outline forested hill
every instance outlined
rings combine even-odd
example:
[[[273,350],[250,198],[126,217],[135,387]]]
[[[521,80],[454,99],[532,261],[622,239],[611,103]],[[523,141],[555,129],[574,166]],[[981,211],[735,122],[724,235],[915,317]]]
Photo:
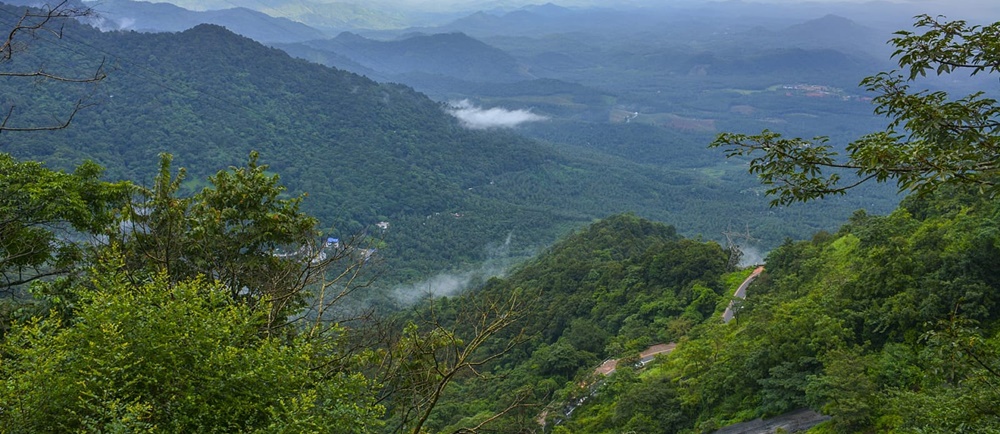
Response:
[[[181,33],[104,33],[68,22],[63,41],[41,41],[11,66],[53,65],[50,72],[66,75],[92,74],[103,58],[108,77],[95,89],[64,86],[17,86],[23,83],[3,82],[5,99],[18,102],[14,122],[45,124],[71,106],[72,100],[83,93],[93,105],[78,114],[69,129],[41,134],[4,134],[4,150],[23,158],[45,161],[50,167],[71,167],[88,158],[106,167],[109,177],[148,183],[156,169],[160,152],[175,154],[175,166],[188,168],[188,189],[199,189],[207,174],[244,162],[249,152],[256,149],[293,194],[308,193],[305,209],[333,229],[331,235],[345,237],[383,221],[391,223],[383,255],[393,261],[394,274],[422,273],[482,257],[486,244],[503,242],[513,231],[515,245],[533,246],[551,241],[560,227],[600,217],[616,209],[650,210],[660,206],[660,200],[676,182],[709,194],[713,187],[699,187],[691,176],[582,158],[506,132],[465,130],[435,102],[405,86],[376,83],[364,77],[299,60],[213,25],[201,25]]]
[[[508,407],[508,411],[485,425],[502,433],[536,428],[544,420],[555,433],[670,432],[710,432],[731,424],[807,408],[831,417],[816,433],[897,432],[994,432],[1000,421],[996,408],[1000,375],[1000,281],[995,270],[1000,251],[1000,205],[983,195],[948,188],[931,196],[908,198],[888,217],[859,212],[836,233],[819,232],[809,241],[787,242],[768,256],[767,270],[751,285],[734,321],[722,323],[720,314],[749,270],[725,274],[726,253],[717,245],[680,238],[668,227],[625,215],[609,218],[563,240],[504,280],[495,280],[473,295],[437,302],[435,313],[451,312],[490,292],[536,297],[524,321],[531,340],[484,369],[489,375],[458,380],[428,423],[434,432],[452,432],[459,427],[474,426]],[[676,349],[642,368],[619,361],[617,370],[604,380],[593,369],[609,357],[637,361],[636,354],[650,344],[677,342]]]
[[[536,430],[547,413],[550,426],[565,417],[564,406],[590,394],[581,384],[592,384],[594,368],[608,358],[634,357],[651,345],[678,340],[693,327],[704,322],[716,322],[728,290],[747,273],[726,273],[727,253],[718,244],[679,237],[674,227],[628,215],[616,215],[594,223],[562,240],[503,279],[494,279],[475,292],[451,299],[440,299],[420,317],[461,318],[465,309],[484,304],[483,300],[506,300],[513,294],[526,301],[522,328],[510,327],[481,354],[497,351],[498,344],[520,330],[528,339],[502,357],[477,369],[490,375],[463,375],[456,380],[428,420],[428,432],[455,432],[461,428],[476,425],[516,402],[519,406],[485,427],[496,432],[528,432]],[[464,342],[474,342],[473,327],[456,327],[456,335]],[[649,430],[641,432],[673,432],[668,430]],[[575,432],[617,432],[580,430]]]
[[[708,321],[692,329],[663,363],[641,373],[612,378],[595,398],[577,410],[563,428],[571,432],[703,432],[734,423],[808,407],[833,417],[819,433],[880,432],[995,432],[1000,423],[996,408],[1000,367],[1000,310],[1000,281],[995,269],[1000,252],[999,205],[984,195],[947,188],[933,195],[908,198],[889,216],[873,216],[859,211],[838,233],[818,233],[810,241],[788,242],[768,255],[767,271],[750,288],[742,309],[733,322]]]
[[[377,83],[361,76],[299,60],[213,25],[202,25],[180,33],[103,32],[67,21],[61,40],[41,38],[6,66],[29,71],[43,64],[47,72],[75,76],[93,74],[103,60],[107,78],[94,88],[58,82],[24,86],[24,81],[10,80],[0,83],[0,93],[16,107],[8,127],[52,123],[82,95],[88,105],[66,130],[23,134],[4,132],[2,149],[21,158],[39,160],[54,168],[69,168],[88,158],[106,167],[109,178],[149,183],[161,152],[175,154],[175,166],[188,168],[187,191],[200,189],[209,173],[245,162],[249,152],[255,149],[293,194],[308,193],[303,209],[319,218],[330,235],[344,237],[384,221],[390,224],[381,253],[389,262],[389,272],[400,279],[415,279],[445,268],[463,266],[484,259],[489,245],[499,246],[509,239],[515,253],[548,244],[566,229],[615,213],[628,211],[677,225],[683,232],[716,237],[731,223],[754,220],[758,237],[775,242],[787,236],[801,236],[839,221],[835,202],[817,207],[777,210],[767,209],[766,200],[746,191],[752,180],[721,179],[710,173],[630,162],[571,147],[533,141],[500,130],[474,131],[463,128],[441,105],[405,86]],[[678,162],[705,152],[703,143],[674,143],[671,149]],[[5,19],[24,13],[22,8],[2,9]]]

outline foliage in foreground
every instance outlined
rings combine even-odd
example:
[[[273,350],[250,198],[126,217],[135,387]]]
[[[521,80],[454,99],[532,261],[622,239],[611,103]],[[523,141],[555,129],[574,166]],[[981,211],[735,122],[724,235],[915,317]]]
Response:
[[[329,344],[298,337],[288,340],[259,334],[265,319],[260,311],[233,300],[222,287],[195,280],[172,285],[162,276],[146,284],[131,284],[113,265],[94,272],[90,288],[80,291],[79,309],[68,323],[55,314],[17,325],[3,343],[0,370],[0,402],[4,402],[0,426],[4,432],[324,432],[335,425],[339,432],[368,432],[378,426],[379,407],[374,406],[370,380],[348,366],[326,367],[337,350]]]
[[[125,183],[112,184],[99,180],[103,170],[94,163],[85,163],[71,173],[50,170],[35,161],[19,161],[7,154],[0,153],[0,292],[9,295],[21,295],[17,289],[36,280],[65,274],[73,270],[83,253],[81,246],[73,240],[73,233],[101,233],[114,219],[114,209],[123,203],[127,191]]]
[[[785,138],[781,134],[766,130],[757,135],[722,133],[711,146],[725,148],[729,156],[755,156],[750,162],[750,172],[758,175],[774,197],[771,204],[787,204],[843,193],[867,181],[895,181],[901,191],[930,192],[947,185],[973,185],[994,196],[997,192],[1000,169],[1000,104],[990,93],[979,91],[957,99],[943,91],[915,90],[911,87],[928,74],[945,75],[966,73],[972,75],[1000,73],[1000,21],[986,26],[970,25],[963,21],[945,21],[939,17],[917,16],[914,27],[923,33],[901,31],[890,41],[896,48],[894,54],[902,71],[882,72],[864,79],[861,84],[875,94],[876,113],[887,117],[890,121],[886,130],[865,135],[846,146],[846,158],[841,158],[825,136],[812,139]]]
[[[4,155],[3,165],[14,169],[1,176],[3,197],[18,197],[24,200],[0,203],[0,211],[7,220],[4,246],[19,245],[36,256],[29,265],[41,271],[29,290],[36,299],[4,299],[4,333],[0,346],[0,432],[327,432],[332,425],[342,432],[369,432],[378,427],[383,408],[375,403],[376,382],[360,371],[376,353],[348,349],[344,329],[326,317],[304,315],[308,305],[321,312],[329,300],[310,296],[310,291],[335,289],[358,276],[350,265],[336,269],[344,281],[315,281],[337,262],[350,262],[350,254],[333,252],[324,260],[315,253],[278,255],[282,248],[312,248],[315,220],[297,210],[297,200],[278,198],[283,189],[252,156],[248,166],[219,172],[202,192],[191,197],[178,197],[166,156],[156,187],[146,192],[129,185],[100,182],[96,165],[88,164],[74,174],[53,172],[34,162],[18,162]],[[9,276],[23,269],[17,261],[0,262],[0,271]],[[24,284],[12,288],[26,295]]]

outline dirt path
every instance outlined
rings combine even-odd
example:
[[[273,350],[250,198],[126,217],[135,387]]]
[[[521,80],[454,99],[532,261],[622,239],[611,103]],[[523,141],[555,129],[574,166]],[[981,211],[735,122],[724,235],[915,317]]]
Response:
[[[584,403],[593,393],[594,386],[603,383],[603,379],[595,379],[590,383],[584,382],[579,385],[584,388],[591,387],[591,394],[570,403],[564,403],[559,406],[551,404],[539,414],[536,420],[543,429],[546,425],[546,419],[553,409],[560,408],[565,417],[569,417],[575,409]],[[676,343],[672,342],[665,344],[659,344],[651,346],[639,354],[639,365],[643,366],[654,360],[656,355],[669,353],[675,349]],[[759,266],[744,280],[735,293],[735,297],[742,299],[746,297],[746,290],[750,283],[764,270],[764,266]],[[617,369],[618,359],[611,359],[604,362],[594,370],[594,374],[601,377],[611,375]],[[726,322],[733,317],[732,307],[735,303],[731,302],[722,316]]]

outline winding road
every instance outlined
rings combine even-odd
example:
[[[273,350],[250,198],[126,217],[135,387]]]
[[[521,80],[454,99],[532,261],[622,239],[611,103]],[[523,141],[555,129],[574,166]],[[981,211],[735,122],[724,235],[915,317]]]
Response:
[[[640,364],[644,365],[653,360],[656,355],[661,354],[669,353],[676,347],[676,343],[672,342],[667,344],[659,344],[651,346],[644,351],[640,353]],[[745,299],[748,286],[764,271],[764,266],[762,265],[755,268],[753,272],[743,281],[734,294],[734,298]],[[612,373],[616,370],[618,359],[611,359],[603,362],[593,373],[606,376]],[[735,313],[734,309],[736,300],[732,300],[727,307],[722,316],[723,322],[727,323],[734,317]]]
[[[738,288],[734,295],[734,298],[742,299],[746,299],[746,289],[760,273],[764,271],[764,266],[762,265],[756,268],[744,281]],[[736,300],[731,300],[725,311],[724,311],[722,319],[724,323],[727,323],[734,317],[735,313],[734,307],[735,307]]]
[[[644,366],[654,360],[656,355],[669,353],[674,350],[677,344],[674,342],[664,344],[659,344],[651,346],[639,354],[639,365]],[[758,266],[741,284],[734,293],[734,298],[745,299],[747,288],[760,273],[764,271],[764,266]],[[611,375],[617,369],[618,359],[611,359],[603,362],[593,373],[601,377]],[[587,395],[565,406],[562,412],[566,418],[570,416],[574,410],[585,402],[591,396]],[[729,322],[734,316],[734,306],[736,300],[732,300],[722,315],[723,322]],[[549,408],[541,412],[536,420],[544,428],[549,414]],[[591,387],[591,395],[595,392],[593,386],[603,383],[603,379],[599,379],[591,383],[581,383],[580,387]]]
[[[658,344],[652,346],[640,353],[640,364],[644,365],[652,361],[656,355],[670,352],[676,347],[676,343],[670,343],[668,344]],[[618,359],[612,359],[606,361],[595,370],[595,374],[605,375],[609,375],[614,372],[617,366]]]

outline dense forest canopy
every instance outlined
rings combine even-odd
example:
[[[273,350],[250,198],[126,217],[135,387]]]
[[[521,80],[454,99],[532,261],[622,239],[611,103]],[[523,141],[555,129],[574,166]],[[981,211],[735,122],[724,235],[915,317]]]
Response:
[[[832,230],[858,206],[887,210],[895,201],[892,195],[874,190],[835,202],[785,209],[769,209],[752,177],[703,148],[711,133],[666,130],[649,124],[579,124],[556,120],[514,131],[469,131],[445,111],[446,107],[408,88],[297,60],[214,25],[202,25],[180,33],[103,32],[66,21],[59,41],[42,38],[10,63],[29,69],[41,63],[54,72],[92,74],[103,63],[107,76],[98,87],[68,87],[55,83],[21,86],[4,81],[3,95],[15,108],[15,121],[48,120],[81,96],[94,105],[76,114],[72,127],[47,134],[4,134],[4,150],[19,158],[42,161],[54,169],[70,170],[89,158],[104,167],[108,179],[127,179],[147,186],[154,179],[159,153],[172,153],[175,167],[184,167],[191,175],[181,187],[186,194],[200,190],[206,177],[220,169],[241,164],[252,150],[260,153],[260,161],[280,176],[290,195],[308,194],[302,208],[319,219],[327,235],[341,239],[364,233],[384,238],[380,256],[388,263],[384,285],[418,281],[436,272],[466,272],[503,245],[508,254],[522,259],[572,228],[623,211],[675,225],[682,234],[718,240],[728,227],[750,225],[765,251],[787,237],[801,238],[818,229]],[[607,100],[610,95],[578,85],[553,86],[554,80],[534,80],[492,90],[494,95],[521,95],[543,89],[574,94],[573,99],[586,104]],[[870,113],[866,104],[844,104],[847,116],[827,119],[841,128]],[[695,99],[691,104],[727,107],[734,95],[713,93],[707,100]],[[4,16],[15,17],[24,10],[6,6]],[[381,235],[374,226],[387,221],[390,229]],[[794,124],[816,124],[811,114]],[[522,131],[544,140],[524,139]]]
[[[664,361],[640,373],[616,376],[565,424],[566,432],[611,432],[622,429],[651,432],[700,432],[759,417],[770,417],[801,408],[811,408],[833,418],[815,432],[993,432],[1000,423],[994,409],[999,358],[996,307],[1000,282],[993,267],[1000,245],[997,228],[998,204],[973,192],[948,190],[921,199],[911,198],[889,217],[858,214],[836,234],[819,233],[810,241],[789,242],[768,255],[767,271],[752,287],[735,321],[725,324],[714,320],[694,327]]]

